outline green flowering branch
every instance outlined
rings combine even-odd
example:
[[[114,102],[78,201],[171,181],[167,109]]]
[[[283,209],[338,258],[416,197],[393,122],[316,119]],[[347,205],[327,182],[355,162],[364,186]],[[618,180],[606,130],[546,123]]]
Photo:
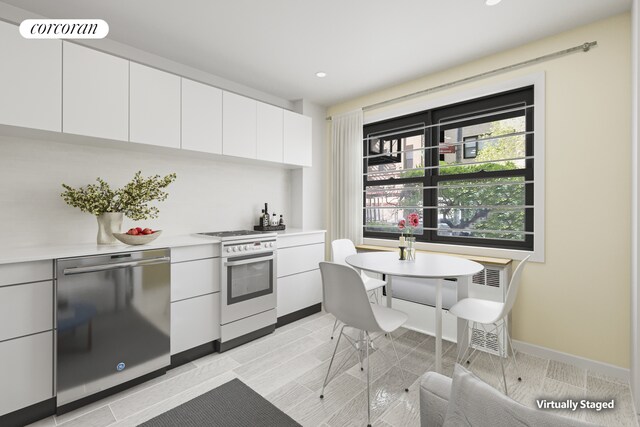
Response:
[[[99,184],[92,184],[76,189],[65,184],[61,184],[65,190],[61,195],[66,203],[83,211],[96,215],[107,213],[121,212],[126,216],[134,220],[144,220],[158,217],[159,211],[157,207],[148,205],[153,201],[165,201],[169,194],[163,190],[177,178],[175,172],[164,177],[157,175],[146,178],[142,177],[141,171],[138,171],[132,180],[120,189],[112,190],[108,184],[100,178],[95,179]]]

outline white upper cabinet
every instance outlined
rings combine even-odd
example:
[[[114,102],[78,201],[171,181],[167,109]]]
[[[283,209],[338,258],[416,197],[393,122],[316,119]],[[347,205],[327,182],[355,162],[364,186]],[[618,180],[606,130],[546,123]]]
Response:
[[[223,94],[223,154],[233,156],[256,159],[257,155],[257,103],[255,100],[224,91]]]
[[[129,61],[124,59],[71,43],[64,42],[63,49],[63,132],[124,141],[128,141],[129,111]]]
[[[283,109],[267,104],[261,102],[257,102],[257,159],[281,163],[283,162]]]
[[[19,34],[18,26],[0,21],[0,57],[2,61],[0,68],[0,123],[9,125],[61,132],[62,113],[61,109],[62,99],[62,44],[60,40],[45,40],[25,39]]]
[[[180,133],[181,120],[180,103],[181,77],[136,63],[130,62],[130,126],[129,141],[134,142],[176,148],[180,148]]]
[[[222,154],[222,93],[220,89],[182,78],[182,143],[181,148],[191,150],[218,154]]]
[[[302,166],[312,166],[312,121],[310,117],[298,114],[290,111],[284,110],[284,163]]]

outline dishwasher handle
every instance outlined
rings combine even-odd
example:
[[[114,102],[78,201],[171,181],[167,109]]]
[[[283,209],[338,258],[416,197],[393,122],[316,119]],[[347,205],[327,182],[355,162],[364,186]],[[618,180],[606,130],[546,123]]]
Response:
[[[70,275],[88,273],[105,271],[119,269],[123,268],[145,266],[170,262],[170,257],[160,257],[151,259],[118,263],[106,264],[93,266],[65,268],[63,271],[63,275]]]

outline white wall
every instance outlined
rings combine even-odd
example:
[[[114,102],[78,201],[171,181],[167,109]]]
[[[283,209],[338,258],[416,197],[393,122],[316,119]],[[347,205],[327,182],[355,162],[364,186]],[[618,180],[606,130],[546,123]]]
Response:
[[[640,304],[639,279],[638,275],[640,231],[640,175],[638,169],[640,162],[639,140],[640,136],[640,63],[640,0],[634,0],[631,13],[632,29],[632,76],[631,143],[632,190],[631,235],[632,240],[631,257],[631,370],[632,376],[631,381],[636,407],[636,411],[640,411],[640,317],[638,311]]]
[[[177,172],[178,179],[167,189],[170,195],[166,201],[158,204],[160,215],[158,220],[136,221],[135,224],[163,230],[168,235],[247,228],[255,224],[264,202],[268,202],[270,211],[287,217],[290,204],[290,171],[276,166],[221,161],[197,155],[168,150],[160,151],[141,149],[136,151],[110,147],[104,144],[82,145],[0,136],[0,241],[4,247],[83,243],[95,242],[97,230],[96,220],[93,216],[67,205],[60,196],[63,182],[75,187],[95,182],[96,177],[101,177],[117,188],[130,180],[137,170],[141,170],[144,176]],[[126,218],[123,226],[126,230],[135,223]]]

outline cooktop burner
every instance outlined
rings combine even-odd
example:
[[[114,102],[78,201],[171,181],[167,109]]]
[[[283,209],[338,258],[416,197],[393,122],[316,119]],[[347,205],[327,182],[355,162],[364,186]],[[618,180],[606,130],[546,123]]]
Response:
[[[216,237],[233,237],[240,236],[259,235],[266,233],[261,231],[245,230],[238,230],[236,231],[232,231],[212,232],[208,232],[198,233],[198,234],[211,236]]]

